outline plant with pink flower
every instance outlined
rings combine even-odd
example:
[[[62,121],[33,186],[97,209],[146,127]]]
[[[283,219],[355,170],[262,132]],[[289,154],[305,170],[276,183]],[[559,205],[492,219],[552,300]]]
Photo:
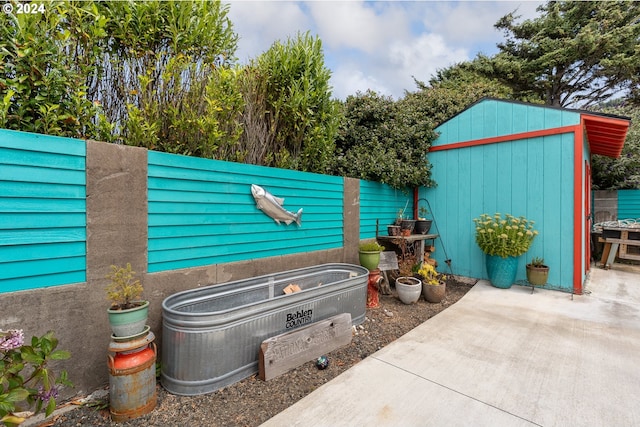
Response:
[[[73,386],[68,380],[66,371],[61,371],[58,377],[48,365],[49,361],[69,359],[70,355],[69,351],[57,350],[58,342],[52,330],[41,337],[33,336],[30,345],[25,345],[23,331],[18,329],[13,329],[5,331],[0,330],[0,422],[7,426],[14,426],[21,423],[26,419],[18,412],[32,410],[35,414],[45,406],[46,417],[50,415],[56,407],[56,398],[62,386]]]
[[[0,351],[5,351],[12,350],[18,348],[22,346],[24,342],[24,335],[22,330],[12,329],[5,332],[0,330]]]

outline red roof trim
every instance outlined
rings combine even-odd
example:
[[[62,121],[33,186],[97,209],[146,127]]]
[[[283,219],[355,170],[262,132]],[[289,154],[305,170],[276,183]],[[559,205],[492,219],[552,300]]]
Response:
[[[630,120],[605,117],[594,115],[582,114],[581,116],[590,150],[592,154],[597,154],[615,158],[618,158],[621,154],[630,124]]]
[[[570,125],[561,127],[525,132],[494,137],[485,138],[437,146],[433,146],[428,150],[431,152],[441,151],[489,144],[532,138],[568,133],[576,131],[577,125]]]
[[[630,123],[628,119],[604,117],[599,115],[581,114],[581,122],[592,154],[597,154],[615,158],[619,157],[622,151]],[[546,129],[472,140],[435,146],[430,147],[429,152],[434,152],[511,141],[574,132],[582,125],[571,125],[567,126]]]

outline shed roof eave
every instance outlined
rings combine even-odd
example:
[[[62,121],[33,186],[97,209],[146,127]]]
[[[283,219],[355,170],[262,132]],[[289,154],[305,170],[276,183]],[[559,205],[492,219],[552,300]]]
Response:
[[[582,113],[581,120],[583,122],[589,147],[592,154],[596,154],[614,158],[620,157],[630,124],[630,119],[619,117],[607,117],[600,115]]]

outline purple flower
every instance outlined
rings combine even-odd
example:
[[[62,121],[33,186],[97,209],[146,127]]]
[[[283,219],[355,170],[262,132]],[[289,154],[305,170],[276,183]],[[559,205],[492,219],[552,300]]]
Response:
[[[0,350],[5,351],[12,350],[21,347],[24,343],[24,337],[23,330],[13,329],[5,332],[0,330]]]
[[[36,396],[36,398],[44,402],[48,402],[50,400],[49,399],[58,397],[59,391],[59,390],[58,386],[53,386],[50,390],[46,390],[41,386],[39,386],[39,390]]]

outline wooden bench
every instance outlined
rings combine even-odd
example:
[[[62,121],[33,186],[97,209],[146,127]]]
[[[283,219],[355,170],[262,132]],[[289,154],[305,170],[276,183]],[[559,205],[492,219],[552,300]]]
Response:
[[[610,268],[614,263],[616,255],[621,259],[640,261],[640,228],[614,228],[605,227],[603,230],[603,236],[605,236],[605,231],[611,232],[618,237],[603,237],[598,240],[604,243],[603,253],[600,261],[602,266],[606,269]],[[634,249],[638,248],[638,251],[629,251],[630,247]]]

